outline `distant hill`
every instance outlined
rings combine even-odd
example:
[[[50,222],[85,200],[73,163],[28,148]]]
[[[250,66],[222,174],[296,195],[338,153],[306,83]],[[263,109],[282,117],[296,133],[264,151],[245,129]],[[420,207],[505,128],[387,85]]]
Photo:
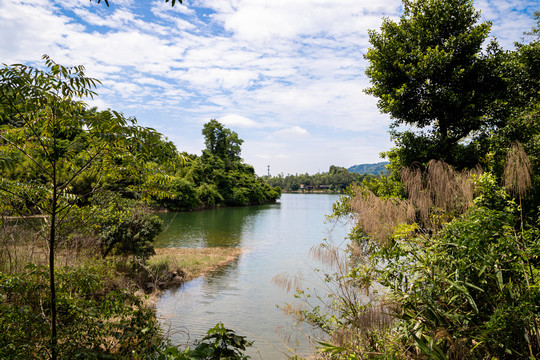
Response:
[[[347,169],[350,173],[351,172],[362,174],[370,174],[374,175],[387,174],[388,170],[384,166],[390,163],[388,162],[378,162],[380,163],[368,164],[361,164],[352,166]]]

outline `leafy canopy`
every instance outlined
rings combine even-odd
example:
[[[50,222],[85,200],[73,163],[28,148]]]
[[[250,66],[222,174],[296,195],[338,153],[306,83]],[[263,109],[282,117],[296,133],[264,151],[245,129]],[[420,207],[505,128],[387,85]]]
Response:
[[[378,98],[378,107],[394,119],[393,129],[403,124],[426,130],[422,134],[393,132],[394,136],[408,146],[418,145],[422,148],[428,147],[434,158],[444,159],[453,163],[449,151],[472,132],[481,128],[489,120],[484,116],[500,81],[493,76],[490,54],[482,54],[482,46],[488,35],[491,25],[488,21],[477,25],[480,14],[474,10],[472,0],[405,0],[403,14],[398,23],[385,18],[379,32],[369,31],[369,38],[372,46],[364,57],[370,62],[366,72],[372,84],[365,92]],[[489,50],[496,52],[497,46],[493,43]]]
[[[214,119],[213,119],[204,125],[202,130],[202,134],[205,138],[206,150],[212,154],[222,159],[226,159],[235,160],[240,158],[241,147],[243,140],[239,138],[237,133],[226,128],[221,123]]]
[[[0,164],[3,173],[0,182],[0,210],[4,214],[21,216],[38,213],[45,215],[47,226],[39,231],[48,243],[49,272],[50,340],[49,352],[54,360],[64,346],[58,342],[59,336],[57,329],[58,320],[55,272],[55,254],[58,243],[67,239],[71,230],[66,224],[73,209],[104,185],[102,178],[107,177],[111,180],[126,174],[141,173],[135,170],[142,161],[132,153],[134,144],[140,143],[137,136],[142,133],[148,135],[145,139],[152,138],[152,131],[143,132],[120,114],[113,111],[100,112],[89,111],[82,98],[95,96],[94,88],[99,81],[85,76],[83,66],[65,67],[44,56],[46,69],[42,70],[21,64],[1,67],[0,73]],[[148,242],[146,236],[141,242]]]

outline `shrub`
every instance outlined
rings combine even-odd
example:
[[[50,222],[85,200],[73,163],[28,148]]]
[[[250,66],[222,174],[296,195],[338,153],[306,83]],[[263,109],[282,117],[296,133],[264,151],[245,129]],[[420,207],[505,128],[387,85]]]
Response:
[[[57,352],[59,358],[70,359],[83,358],[102,359],[106,358],[125,359],[138,359],[153,355],[157,352],[162,343],[157,320],[153,311],[144,307],[140,299],[131,293],[121,289],[112,289],[107,287],[106,280],[111,277],[110,268],[101,265],[93,266],[65,267],[57,270],[58,345]],[[0,274],[0,359],[49,359],[48,347],[50,342],[48,315],[48,268],[29,264],[25,272],[13,275]]]
[[[466,191],[467,196],[455,196],[459,191],[446,196],[452,206],[446,208],[433,202],[426,208],[428,212],[424,219],[439,217],[435,226],[421,228],[422,213],[416,208],[417,224],[411,218],[391,216],[391,210],[400,203],[397,198],[380,199],[365,189],[358,189],[352,198],[345,198],[334,206],[336,216],[348,215],[352,211],[355,215],[373,216],[390,229],[381,237],[377,226],[369,227],[364,219],[359,219],[350,235],[351,241],[347,259],[331,246],[323,246],[315,252],[317,258],[333,266],[336,271],[323,276],[330,291],[328,298],[301,291],[298,295],[307,301],[316,297],[320,304],[300,313],[302,320],[309,322],[327,333],[327,338],[320,342],[320,350],[334,359],[381,358],[442,359],[515,359],[540,357],[540,289],[539,285],[540,219],[525,224],[520,216],[519,207],[498,184],[490,173],[474,176],[476,198],[465,205],[471,191]],[[357,213],[359,209],[372,209],[371,214]],[[419,186],[417,191],[437,200]],[[379,213],[373,210],[373,206],[384,210]],[[418,184],[430,183],[419,179]]]
[[[218,323],[216,326],[208,330],[206,335],[200,340],[194,349],[187,348],[183,352],[174,347],[170,347],[163,352],[163,356],[167,359],[182,360],[218,360],[222,359],[237,360],[248,360],[250,357],[243,354],[247,347],[251,347],[253,343],[246,340],[245,336],[236,335],[234,331],[224,327],[223,323]]]
[[[97,232],[103,257],[105,257],[110,254],[132,255],[145,261],[149,256],[154,254],[154,239],[161,230],[162,221],[156,216],[151,214],[149,210],[141,204],[133,200],[127,199],[123,199],[116,194],[108,193],[95,196],[92,200],[93,205],[86,209],[86,216],[92,224],[95,231]]]

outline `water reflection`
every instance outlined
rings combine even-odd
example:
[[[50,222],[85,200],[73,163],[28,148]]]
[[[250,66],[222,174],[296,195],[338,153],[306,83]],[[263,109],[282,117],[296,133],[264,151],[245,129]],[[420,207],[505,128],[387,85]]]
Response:
[[[244,232],[249,232],[253,231],[254,219],[262,212],[269,209],[279,209],[280,203],[247,207],[233,207],[229,208],[177,213],[159,213],[158,215],[163,221],[165,230],[157,237],[156,246],[161,247],[232,247],[241,246]]]
[[[325,215],[331,214],[332,204],[338,197],[334,195],[284,194],[280,204],[252,207],[232,208],[177,214],[161,214],[165,221],[175,218],[166,232],[160,236],[158,246],[167,247],[240,246],[247,250],[237,261],[204,278],[200,278],[186,284],[178,290],[165,292],[157,305],[158,314],[165,318],[165,326],[169,325],[173,331],[171,338],[175,344],[183,344],[201,337],[207,330],[219,322],[254,341],[256,349],[248,352],[253,358],[272,359],[285,359],[286,347],[293,347],[306,356],[311,352],[311,346],[302,333],[293,330],[293,320],[285,316],[276,306],[295,302],[293,295],[273,285],[272,278],[282,272],[293,274],[301,273],[309,287],[320,280],[312,269],[318,266],[307,255],[310,248],[320,243],[330,234],[336,240],[343,239],[348,231],[345,227],[333,228],[331,224],[325,224]],[[290,341],[284,346],[284,338]]]

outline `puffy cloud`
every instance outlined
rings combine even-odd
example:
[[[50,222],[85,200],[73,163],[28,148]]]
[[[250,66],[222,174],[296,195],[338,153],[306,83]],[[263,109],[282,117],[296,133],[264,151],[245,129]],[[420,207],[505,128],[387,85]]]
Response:
[[[256,122],[248,118],[238,115],[230,114],[232,115],[226,115],[222,117],[221,117],[217,120],[227,126],[237,127],[244,128],[251,128],[259,126]]]
[[[102,96],[88,103],[113,108],[138,118],[141,124],[161,129],[175,141],[181,150],[195,151],[203,142],[199,139],[201,124],[215,117],[228,126],[241,128],[240,137],[246,140],[242,154],[248,162],[252,161],[258,171],[265,173],[267,160],[275,168],[282,165],[282,172],[296,172],[295,167],[306,166],[305,171],[313,171],[319,162],[327,162],[338,158],[352,163],[378,161],[378,153],[392,146],[386,133],[390,118],[379,113],[375,99],[362,92],[369,84],[364,74],[366,63],[363,56],[369,46],[367,30],[379,28],[383,17],[397,19],[402,10],[400,0],[337,0],[331,3],[320,0],[195,0],[173,7],[161,0],[145,3],[126,0],[115,0],[110,7],[85,0],[0,0],[0,53],[4,63],[20,62],[38,64],[42,54],[48,54],[56,61],[65,65],[85,65],[89,76],[102,80],[104,84],[96,90]],[[482,19],[493,21],[493,32],[507,49],[534,25],[531,12],[537,7],[534,0],[481,0],[474,5],[482,12]]]
[[[247,0],[231,1],[232,6],[228,7],[221,1],[215,2],[211,0],[202,2],[207,6],[217,10],[213,18],[222,23],[226,29],[243,39],[260,41],[265,39],[282,38],[294,38],[304,35],[318,36],[322,34],[337,36],[353,32],[366,31],[365,24],[371,22],[362,20],[375,15],[379,20],[382,16],[395,15],[399,9],[401,2],[397,0],[368,1],[338,0],[330,3],[318,0],[277,0],[273,1],[257,0]]]
[[[274,134],[280,137],[291,137],[289,138],[305,137],[310,135],[308,131],[305,129],[299,126],[295,126],[288,128],[277,131]]]

